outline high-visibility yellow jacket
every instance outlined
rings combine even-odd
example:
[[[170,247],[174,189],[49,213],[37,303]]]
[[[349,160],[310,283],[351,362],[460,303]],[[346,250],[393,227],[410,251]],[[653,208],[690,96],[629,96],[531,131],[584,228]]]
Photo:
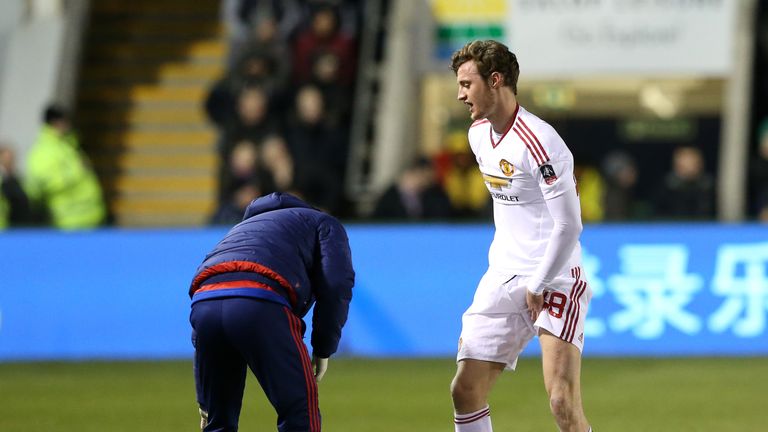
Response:
[[[41,204],[45,206],[55,227],[63,229],[82,229],[95,227],[103,223],[106,213],[101,187],[94,173],[80,150],[76,137],[72,134],[63,135],[56,129],[46,125],[42,129],[28,156],[26,178],[26,191],[31,202]]]

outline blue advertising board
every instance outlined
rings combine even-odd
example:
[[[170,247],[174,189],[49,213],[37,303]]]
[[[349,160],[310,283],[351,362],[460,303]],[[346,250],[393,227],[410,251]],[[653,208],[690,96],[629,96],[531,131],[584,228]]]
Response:
[[[191,356],[188,286],[193,272],[207,251],[226,233],[221,229],[139,230],[104,229],[99,231],[66,233],[48,230],[13,230],[0,233],[0,361],[48,359],[119,358],[174,358]],[[703,224],[699,225],[587,225],[582,236],[584,270],[594,291],[585,330],[585,356],[768,355],[768,226]],[[476,285],[487,266],[487,250],[494,233],[490,225],[349,225],[348,229],[357,276],[349,319],[340,345],[340,354],[368,356],[454,356],[462,313],[471,302]],[[524,354],[536,355],[538,346],[534,340]]]

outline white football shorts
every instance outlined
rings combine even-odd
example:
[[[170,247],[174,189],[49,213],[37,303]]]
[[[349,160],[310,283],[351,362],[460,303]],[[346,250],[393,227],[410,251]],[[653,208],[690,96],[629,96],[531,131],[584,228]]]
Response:
[[[539,329],[543,329],[583,350],[583,334],[585,318],[592,293],[591,289],[584,278],[580,267],[574,267],[564,274],[556,278],[544,291],[545,306],[535,322],[531,320],[526,303],[527,276],[518,276],[500,273],[489,269],[479,282],[472,304],[462,316],[462,328],[459,344],[457,360],[472,359],[496,362],[506,364],[506,369],[514,370],[519,355]]]

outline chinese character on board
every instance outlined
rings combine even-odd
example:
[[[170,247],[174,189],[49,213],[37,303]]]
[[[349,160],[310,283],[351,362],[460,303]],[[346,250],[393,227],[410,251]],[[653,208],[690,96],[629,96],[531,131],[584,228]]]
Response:
[[[742,245],[724,245],[719,248],[715,272],[712,283],[712,294],[726,298],[718,310],[710,316],[708,324],[710,330],[714,333],[722,333],[730,329],[738,336],[745,337],[754,337],[763,333],[766,328],[766,315],[768,311],[768,243]]]
[[[608,278],[608,285],[616,300],[624,309],[612,315],[609,320],[610,329],[616,332],[632,331],[639,339],[654,339],[662,336],[667,326],[689,335],[698,334],[702,325],[701,318],[686,310],[697,292],[701,290],[703,283],[701,275],[687,273],[688,250],[685,245],[651,245],[629,244],[620,248],[621,272]]]

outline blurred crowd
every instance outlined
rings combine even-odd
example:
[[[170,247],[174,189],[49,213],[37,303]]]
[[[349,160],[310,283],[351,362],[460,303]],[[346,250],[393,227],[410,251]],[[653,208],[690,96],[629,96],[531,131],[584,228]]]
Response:
[[[357,56],[364,5],[356,0],[222,0],[222,11],[230,46],[225,73],[208,89],[203,108],[218,131],[219,180],[218,203],[209,223],[229,225],[239,221],[248,202],[273,191],[288,191],[339,217],[347,219],[389,221],[462,220],[491,221],[491,200],[466,139],[466,127],[446,132],[437,154],[420,154],[407,164],[364,214],[345,194],[345,186],[355,83],[358,72]],[[648,149],[611,147],[598,158],[576,158],[575,172],[580,190],[583,221],[590,222],[685,220],[715,220],[717,211],[716,170],[717,150],[706,149],[694,142],[674,143],[653,160],[655,173],[648,176]],[[103,195],[89,160],[82,151],[67,111],[52,105],[43,112],[39,134],[25,161],[17,161],[10,143],[0,143],[0,229],[12,226],[48,225],[64,229],[93,228],[109,222]],[[750,134],[749,163],[745,168],[747,181],[747,219],[768,222],[768,110],[758,97],[755,109],[757,128]],[[757,63],[755,92],[768,95],[768,82],[759,76],[768,66],[768,22],[757,39]],[[574,150],[589,143],[571,143],[568,128],[562,135]],[[17,165],[23,162],[25,175],[21,179]]]
[[[221,202],[210,223],[229,225],[241,220],[244,208],[255,198],[272,191],[288,191],[304,197],[329,212],[343,213],[343,161],[336,157],[345,151],[343,127],[335,128],[328,122],[321,91],[310,85],[301,86],[293,96],[295,107],[285,119],[273,119],[264,89],[251,82],[240,90],[235,111],[237,115],[223,126],[219,150],[221,154]],[[40,132],[27,157],[25,177],[20,179],[12,146],[0,142],[0,229],[12,226],[48,225],[63,229],[97,228],[107,222],[106,206],[99,183],[87,157],[82,151],[67,112],[55,105],[43,111]],[[597,164],[577,164],[575,171],[581,199],[583,221],[589,222],[676,221],[711,221],[716,219],[716,182],[701,149],[694,145],[680,145],[673,150],[664,175],[640,191],[639,184],[642,171],[633,155],[623,149],[610,152]],[[405,167],[393,183],[381,193],[370,214],[361,217],[350,210],[342,215],[350,219],[364,218],[382,221],[491,221],[492,206],[488,192],[463,130],[456,130],[446,135],[441,152],[430,156],[422,155]],[[747,169],[749,218],[768,222],[768,118],[760,123],[755,135],[757,141]]]
[[[706,165],[702,150],[694,145],[679,145],[673,150],[665,172],[662,176],[644,187],[644,192],[639,189],[640,169],[634,157],[629,152],[618,150],[611,152],[596,164],[576,162],[575,173],[581,200],[582,218],[586,222],[687,221],[711,221],[716,219],[716,189],[715,177]],[[457,131],[449,138],[445,150],[431,157],[421,157],[405,169],[397,180],[381,197],[372,215],[376,219],[421,220],[427,219],[460,220],[490,220],[492,205],[481,174],[463,133]],[[762,135],[759,156],[752,159],[749,180],[758,192],[750,199],[755,211],[752,217],[768,223],[768,121]]]
[[[230,40],[230,51],[226,73],[211,87],[205,102],[205,111],[219,131],[220,180],[218,209],[210,223],[229,224],[240,220],[244,208],[253,198],[275,191],[287,191],[302,197],[336,216],[351,217],[352,210],[344,195],[352,101],[357,65],[356,57],[361,13],[359,1],[271,0],[226,0],[223,4],[223,14]]]

